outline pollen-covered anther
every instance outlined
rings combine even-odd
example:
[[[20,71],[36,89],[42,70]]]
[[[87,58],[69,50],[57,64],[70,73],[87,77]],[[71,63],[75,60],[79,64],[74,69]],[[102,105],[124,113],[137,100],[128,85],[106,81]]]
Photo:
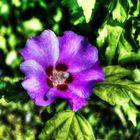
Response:
[[[58,87],[56,86],[61,85],[65,84],[65,81],[69,78],[70,74],[68,72],[62,71],[58,71],[54,69],[53,72],[53,74],[47,78],[49,78],[49,79],[52,83],[53,87]]]

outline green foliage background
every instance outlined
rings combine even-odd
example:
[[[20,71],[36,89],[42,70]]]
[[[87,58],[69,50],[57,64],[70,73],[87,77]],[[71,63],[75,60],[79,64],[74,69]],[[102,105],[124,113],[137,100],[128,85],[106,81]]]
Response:
[[[0,139],[9,140],[13,139],[18,140],[32,140],[37,139],[41,131],[44,127],[44,123],[52,117],[55,113],[69,108],[65,101],[59,100],[45,108],[35,106],[21,86],[20,83],[23,78],[23,74],[19,70],[19,65],[23,60],[19,54],[19,50],[24,47],[27,38],[37,35],[45,29],[51,29],[58,35],[62,35],[65,30],[71,30],[77,33],[88,37],[89,41],[99,49],[100,61],[105,70],[106,78],[103,83],[98,83],[95,88],[94,93],[88,100],[88,105],[77,112],[82,114],[87,119],[91,126],[97,139],[113,140],[117,139],[122,140],[126,139],[137,140],[140,135],[140,74],[140,0],[79,0],[11,0],[1,0],[0,3],[0,98]]]

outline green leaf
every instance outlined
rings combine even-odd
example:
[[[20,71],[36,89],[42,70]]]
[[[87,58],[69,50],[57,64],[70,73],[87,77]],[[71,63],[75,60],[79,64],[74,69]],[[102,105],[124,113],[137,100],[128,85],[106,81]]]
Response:
[[[99,30],[99,37],[97,39],[97,44],[98,44],[100,48],[104,47],[104,44],[107,44],[107,47],[105,52],[106,60],[108,63],[109,64],[113,63],[112,62],[113,57],[114,58],[116,51],[120,38],[121,35],[123,31],[123,28],[119,26],[114,25],[114,26],[107,24],[105,24],[103,28]]]
[[[119,22],[124,22],[127,18],[128,17],[129,5],[128,1],[120,0],[118,0],[116,6],[112,12],[112,15],[113,19],[118,21]]]
[[[27,37],[35,36],[35,33],[43,30],[43,26],[41,22],[38,18],[33,17],[33,18],[23,21],[20,26],[18,26],[19,33],[20,31],[22,34],[24,29],[24,35],[25,33]]]
[[[137,40],[140,47],[140,33],[137,37]]]
[[[128,119],[132,122],[135,127],[137,123],[136,124],[136,119],[138,111],[137,110],[133,104],[131,103],[127,104],[126,104],[122,106],[123,109],[128,116]]]
[[[129,63],[127,62],[132,62],[140,60],[140,49],[136,52],[133,51],[132,45],[128,42],[124,36],[124,34],[122,34],[119,41],[118,46],[118,54],[119,56],[118,61],[120,64]]]
[[[136,82],[140,82],[140,69],[137,69],[137,68],[133,70],[132,75],[134,81]]]
[[[0,34],[0,43],[1,41],[0,45],[0,49],[4,51],[6,54],[7,50],[6,45],[7,47],[6,43],[6,39],[2,36]],[[0,31],[0,33],[1,33],[1,32]]]
[[[13,67],[11,68],[15,68],[18,64],[19,65],[21,61],[20,60],[18,57],[17,51],[13,50],[8,52],[5,60],[7,65]]]
[[[11,34],[8,39],[9,47],[10,45],[11,49],[15,49],[16,45],[17,45],[19,40],[17,38],[15,34]]]
[[[23,26],[25,30],[29,30],[30,31],[32,30],[35,31],[33,30],[37,31],[41,31],[42,29],[42,25],[40,21],[38,20],[40,19],[34,18],[31,19],[23,22]]]
[[[94,93],[102,99],[113,105],[123,105],[124,103],[128,103],[130,101],[130,97],[134,102],[135,104],[136,102],[134,101],[136,97],[136,99],[140,99],[140,87],[140,83],[136,83],[132,81],[128,80],[117,80],[119,81],[114,81],[108,82],[110,81],[104,82],[102,82],[97,84],[94,89]],[[140,106],[140,100],[139,101],[137,104],[139,104]]]
[[[125,28],[130,28],[126,26],[122,27],[117,24],[113,21],[110,21],[110,23],[106,23],[101,30],[100,28],[99,31],[99,35],[97,39],[97,43],[100,49],[103,49],[105,46],[105,54],[106,60],[109,65],[111,65],[114,57],[115,57],[116,53],[119,57],[118,58],[118,63],[122,64],[130,62],[134,62],[140,60],[140,49],[136,50],[136,48],[134,51],[133,47],[138,48],[137,45],[136,41],[132,38],[132,36],[129,31],[128,29],[126,32]],[[129,39],[128,37],[129,35]],[[133,44],[132,42],[133,40]]]
[[[129,88],[128,90],[129,86],[128,88],[127,83],[120,81],[113,82],[113,81],[111,82],[105,82],[99,83],[95,86],[94,91],[95,94],[103,100],[104,100],[111,104],[112,105],[122,105],[127,103],[131,100],[130,99],[127,92],[129,92]]]
[[[104,68],[105,76],[105,81],[115,81],[119,79],[123,78],[130,75],[131,73],[131,71],[122,67],[118,65],[114,65],[116,66],[107,66]]]
[[[95,87],[94,88],[94,92],[98,97],[112,105],[118,105],[122,107],[125,111],[128,116],[129,120],[131,120],[135,127],[136,123],[136,119],[137,111],[134,106],[131,102],[132,102],[137,105],[140,105],[140,82],[135,82],[131,80],[126,79],[126,77],[130,77],[132,76],[132,72],[131,71],[126,69],[119,66],[108,66],[104,68],[105,74],[105,78],[104,82],[97,83]],[[129,104],[131,103],[131,105]]]
[[[94,88],[94,93],[102,99],[113,105],[122,105],[128,103],[131,99],[135,104],[140,105],[140,82],[135,82],[130,80],[124,79],[127,76],[131,76],[131,71],[119,66],[108,66],[104,68],[105,74],[105,78],[104,82],[97,83],[95,87]]]
[[[0,1],[0,15],[8,16],[10,13],[10,6],[8,2],[6,1]]]
[[[140,105],[140,82],[131,82],[129,81],[128,83],[130,88],[128,94],[131,99],[133,102],[134,103],[137,105]]]
[[[111,2],[110,3],[108,7],[107,5],[107,10],[109,11],[102,26],[98,31],[99,35],[97,38],[97,43],[99,48],[105,52],[105,55],[106,61],[108,65],[111,65],[114,60],[115,62],[118,58],[118,63],[121,64],[122,64],[139,61],[140,59],[140,50],[138,44],[139,43],[137,34],[139,26],[138,22],[136,23],[139,13],[140,9],[139,2],[140,4],[139,0],[134,1],[130,0],[126,1],[122,0],[115,0]]]
[[[93,140],[95,139],[91,128],[87,120],[81,115],[75,112],[71,111],[64,111],[57,114],[52,118],[48,121],[47,121],[45,126],[39,137],[40,139],[41,140],[75,140]]]
[[[135,17],[139,16],[140,12],[140,1],[138,0],[132,1],[134,4],[134,10],[133,14]]]
[[[82,7],[83,12],[85,17],[86,22],[88,23],[90,21],[92,13],[92,9],[93,10],[95,6],[96,0],[77,0],[78,5],[81,7]]]
[[[84,22],[84,14],[83,16],[82,11],[81,6],[80,8],[77,2],[77,0],[68,0],[70,1],[66,0],[62,0],[61,4],[62,2],[62,5],[66,6],[69,10],[70,15],[71,17],[70,16],[71,22],[75,25],[77,25],[83,22]]]

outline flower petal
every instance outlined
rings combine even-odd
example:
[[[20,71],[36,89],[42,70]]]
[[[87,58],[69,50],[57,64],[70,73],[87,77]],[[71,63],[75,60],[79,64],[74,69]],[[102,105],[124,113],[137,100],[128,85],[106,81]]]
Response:
[[[93,89],[93,86],[96,84],[93,82],[87,82],[89,83],[81,81],[78,82],[78,80],[76,81],[72,84],[68,84],[70,85],[68,86],[71,91],[80,97],[84,98],[88,98],[91,94]]]
[[[76,98],[72,98],[68,99],[68,103],[70,104],[71,109],[75,111],[79,110],[79,109],[87,104],[86,100],[83,98],[81,98],[77,96],[74,97]]]
[[[44,83],[35,77],[31,77],[27,79],[25,79],[22,83],[22,85],[32,99],[32,101],[33,99],[36,105],[44,106],[48,105],[54,101],[55,100],[48,99],[44,98],[46,94],[49,90],[48,86]]]
[[[45,81],[46,79],[46,75],[45,71],[41,65],[34,60],[30,59],[32,60],[27,60],[20,64],[20,69],[24,74],[25,72],[26,77],[33,76],[39,77],[40,78]]]
[[[40,97],[35,98],[34,101],[36,105],[41,106],[46,106],[54,102],[54,100],[49,99],[45,100],[47,99],[44,100],[44,97],[43,99],[41,95]]]
[[[23,85],[24,89],[26,89],[30,97],[35,101],[36,105],[47,105],[53,102],[53,100],[48,100],[44,98],[45,95],[49,89],[48,85],[46,83],[46,74],[42,66],[35,61],[33,60],[27,60],[21,64],[20,67],[21,71],[23,71],[24,72],[26,76],[25,75],[25,79],[22,83],[22,87]]]
[[[84,98],[88,98],[91,94],[93,89],[93,85],[94,86],[96,82],[103,81],[104,79],[104,74],[103,70],[98,63],[96,66],[94,66],[87,70],[85,70],[81,72],[76,73],[72,73],[72,74],[74,78],[72,79],[74,79],[72,83],[68,83],[70,84],[68,86],[70,90],[79,96]]]
[[[76,79],[81,81],[81,80],[86,82],[89,81],[99,82],[104,80],[104,72],[102,68],[99,63],[98,61],[95,65],[94,65],[89,69],[87,69],[83,71],[75,73],[73,73],[71,74],[75,76],[73,77],[76,77]]]
[[[70,31],[66,31],[63,36],[59,38],[59,41],[60,55],[58,60],[57,63],[63,63],[68,65],[68,71],[73,72],[77,72],[82,71],[89,68],[95,64],[97,62],[98,58],[98,53],[97,49],[88,42],[87,38],[84,37],[76,34]]]
[[[46,30],[40,35],[36,37],[33,37],[27,40],[26,47],[20,51],[21,54],[25,60],[32,59],[34,59],[35,60],[45,68],[48,66],[52,65],[54,66],[59,56],[59,49],[58,40],[55,34],[50,30]]]
[[[77,110],[81,108],[81,107],[86,105],[87,103],[85,99],[80,97],[75,94],[74,94],[69,90],[65,91],[61,91],[57,89],[54,88],[52,89],[47,93],[47,97],[52,100],[56,99],[57,98],[63,98],[67,100],[70,105],[71,109],[76,111]]]

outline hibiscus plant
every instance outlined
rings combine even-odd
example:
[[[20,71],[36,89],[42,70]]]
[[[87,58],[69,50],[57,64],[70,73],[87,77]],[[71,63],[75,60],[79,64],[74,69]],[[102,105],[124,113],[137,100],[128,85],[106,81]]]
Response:
[[[0,135],[0,139],[7,140],[15,139],[16,140],[79,140],[97,140],[101,139],[106,140],[122,140],[129,139],[140,140],[140,45],[140,0],[98,0],[62,0],[58,1],[40,0],[33,0],[29,1],[25,0],[4,0],[0,2],[0,98],[1,105],[0,110],[1,117]]]

